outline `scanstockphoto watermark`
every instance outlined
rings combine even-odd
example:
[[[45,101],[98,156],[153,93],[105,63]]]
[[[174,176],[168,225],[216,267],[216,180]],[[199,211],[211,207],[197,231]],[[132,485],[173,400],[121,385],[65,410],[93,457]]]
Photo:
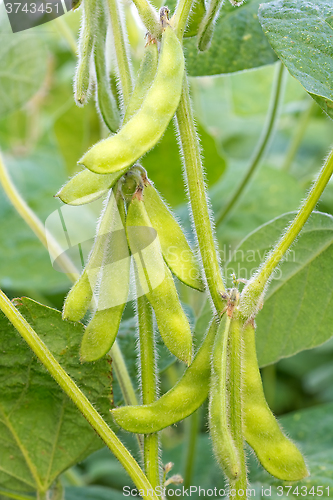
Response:
[[[154,489],[145,491],[125,486],[122,491],[124,497],[137,497],[146,498],[153,495],[153,493],[162,498],[183,498],[195,496],[195,497],[222,498],[227,498],[231,496],[235,496],[236,492],[235,490],[224,488],[205,488],[198,486],[192,486],[185,488],[184,486],[175,488],[163,487],[158,486]],[[256,489],[248,488],[245,490],[238,490],[238,494],[240,497],[249,498],[256,496]]]
[[[49,22],[63,15],[73,8],[72,0],[4,0],[4,4],[13,33],[21,32]]]
[[[154,489],[145,491],[136,489],[129,486],[124,486],[122,492],[124,497],[137,498],[146,498],[150,496],[154,493],[162,498],[189,498],[193,496],[196,498],[215,498],[219,500],[236,496],[236,490],[232,488],[204,488],[199,486],[181,487],[174,488],[158,487]],[[316,498],[330,498],[331,490],[329,486],[318,485],[314,486],[310,485],[292,485],[266,486],[256,484],[256,488],[238,489],[237,493],[239,498],[256,498],[260,499],[274,497],[272,498],[281,497],[296,496]]]

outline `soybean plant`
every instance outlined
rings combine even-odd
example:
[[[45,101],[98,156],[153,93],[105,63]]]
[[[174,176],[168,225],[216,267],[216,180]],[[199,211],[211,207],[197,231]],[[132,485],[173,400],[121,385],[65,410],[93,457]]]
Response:
[[[83,169],[66,183],[56,195],[63,203],[74,206],[88,204],[104,196],[104,207],[97,226],[95,239],[84,269],[74,282],[64,302],[62,314],[64,325],[84,323],[79,360],[86,364],[111,358],[122,391],[123,404],[109,409],[116,428],[136,434],[144,466],[140,466],[95,408],[61,366],[22,315],[1,291],[0,307],[40,360],[124,467],[144,498],[164,500],[163,486],[166,480],[159,458],[159,431],[190,417],[208,399],[207,423],[215,456],[230,489],[230,498],[245,499],[248,486],[246,444],[250,446],[264,469],[274,477],[284,481],[300,481],[311,473],[299,448],[283,431],[266,402],[256,354],[256,317],[265,304],[265,297],[272,276],[308,220],[333,172],[333,152],[326,160],[309,193],[295,217],[261,265],[246,282],[234,275],[234,287],[227,288],[227,277],[223,275],[204,178],[202,154],[193,115],[185,58],[191,50],[183,51],[189,18],[199,52],[206,53],[215,37],[215,28],[223,4],[222,0],[210,0],[207,11],[198,13],[194,0],[179,0],[172,16],[166,5],[158,11],[146,0],[133,0],[147,32],[140,68],[134,82],[127,38],[118,0],[82,0],[78,61],[74,82],[74,99],[79,106],[85,105],[94,91],[99,116],[109,135],[91,147],[77,162]],[[194,242],[189,241],[177,218],[155,187],[149,171],[145,171],[143,158],[161,139],[173,118],[184,168],[183,174],[193,224]],[[118,332],[129,296],[135,297],[138,330],[142,405],[138,401],[117,341]],[[199,294],[202,303],[208,299],[212,314],[203,339],[197,349],[193,344],[193,328],[180,299],[178,282]],[[158,397],[160,377],[156,367],[156,330],[165,346],[183,366],[182,376],[168,391]],[[271,114],[271,122],[265,131],[255,160],[237,194],[238,199],[260,160],[269,141],[280,98],[277,91]],[[14,193],[12,197],[17,208],[45,245],[46,239],[40,224]],[[111,49],[115,63],[118,85],[111,85],[108,54]],[[71,262],[62,257],[61,266],[72,278],[76,271]],[[49,247],[58,245],[49,236]],[[230,1],[236,9],[242,2]],[[230,211],[237,199],[228,204]],[[39,497],[47,492],[40,488]],[[180,480],[176,475],[170,482]]]

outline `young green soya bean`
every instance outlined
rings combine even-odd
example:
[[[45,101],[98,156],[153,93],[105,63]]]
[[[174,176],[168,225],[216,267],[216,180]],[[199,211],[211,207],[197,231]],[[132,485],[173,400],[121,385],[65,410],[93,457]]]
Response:
[[[111,410],[115,420],[122,428],[130,432],[145,434],[153,433],[161,430],[189,416],[201,406],[207,397],[211,370],[210,363],[210,357],[218,325],[215,319],[213,320],[204,339],[202,344],[198,350],[190,367],[186,369],[183,375],[176,385],[166,393],[159,399],[152,404],[139,406],[125,406]]]
[[[245,439],[255,452],[263,467],[272,475],[282,480],[289,481],[298,481],[309,475],[303,458],[297,447],[282,432],[265,399],[257,360],[255,342],[255,330],[253,325],[250,323],[245,327],[243,336],[244,340],[244,355],[243,386],[243,430]]]
[[[79,58],[74,81],[74,97],[78,106],[82,106],[88,102],[91,84],[91,65],[93,53],[94,35],[96,20],[96,0],[84,0],[83,4],[82,25],[80,33],[79,46]]]
[[[227,373],[228,359],[228,347],[231,324],[233,320],[228,316],[221,320],[218,330],[213,350],[211,383],[209,399],[209,426],[214,450],[216,458],[230,480],[236,479],[240,473],[240,464],[236,448],[230,430],[229,416],[230,410],[229,406],[227,381],[228,377]]]
[[[64,203],[76,206],[93,202],[105,194],[111,188],[115,185],[118,180],[126,171],[121,171],[111,174],[102,175],[94,173],[87,169],[84,169],[67,182],[55,196],[59,197]]]
[[[117,335],[122,315],[127,301],[129,290],[130,266],[130,257],[124,225],[125,221],[124,204],[122,198],[119,198],[117,203],[114,204],[114,214],[109,228],[110,236],[107,240],[103,255],[103,259],[101,270],[97,309],[92,319],[86,329],[82,341],[80,353],[82,361],[94,361],[102,357],[109,351],[113,344]]]
[[[126,227],[129,245],[135,260],[141,291],[137,292],[146,295],[154,310],[158,327],[165,344],[171,352],[189,365],[192,358],[192,338],[189,323],[179,301],[177,291],[171,274],[163,259],[158,238],[147,214],[142,198],[142,191],[138,190],[134,196],[128,208]]]
[[[113,94],[110,82],[108,65],[107,62],[107,48],[106,43],[108,20],[104,2],[101,2],[100,9],[98,16],[97,29],[94,35],[95,42],[94,45],[94,57],[96,76],[96,105],[106,125],[111,132],[116,132],[120,124],[120,117],[115,96]]]
[[[171,26],[167,24],[163,33],[159,61],[156,75],[140,109],[122,128],[117,134],[96,144],[87,152],[79,162],[96,173],[110,173],[129,167],[156,144],[166,129],[178,106],[182,88],[184,69],[184,57],[181,44]]]
[[[193,288],[203,291],[204,287],[200,275],[200,269],[197,261],[189,245],[181,228],[164,202],[156,190],[147,179],[143,194],[145,206],[152,225],[158,235],[164,259],[171,270],[183,283]]]
[[[156,74],[158,62],[158,49],[156,41],[148,36],[149,38],[145,48],[143,57],[139,71],[137,80],[128,105],[126,109],[123,124],[124,125],[139,111],[148,91],[152,84],[152,77]]]
[[[93,296],[93,291],[96,285],[101,264],[102,264],[105,247],[110,234],[109,228],[115,215],[115,211],[117,207],[113,191],[110,191],[106,206],[100,220],[95,241],[86,266],[81,276],[71,289],[66,298],[63,309],[63,319],[67,319],[73,321],[78,321],[84,317],[91,303]]]

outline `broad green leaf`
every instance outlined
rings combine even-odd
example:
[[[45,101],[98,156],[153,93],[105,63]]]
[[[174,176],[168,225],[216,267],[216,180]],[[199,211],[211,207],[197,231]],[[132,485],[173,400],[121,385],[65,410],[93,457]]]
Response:
[[[263,165],[255,174],[235,208],[224,222],[217,227],[217,233],[220,244],[221,258],[225,263],[230,257],[229,251],[234,248],[245,236],[262,224],[281,214],[285,210],[296,210],[304,192],[295,179],[288,173]],[[226,174],[216,186],[211,190],[211,198],[215,214],[219,213],[233,194],[247,168],[247,164],[233,161],[229,166]]]
[[[187,69],[190,76],[209,76],[235,72],[258,67],[276,62],[277,58],[266,39],[258,22],[257,13],[259,4],[259,0],[248,0],[240,7],[232,7],[229,2],[225,2],[222,8],[220,16],[216,24],[214,34],[210,48],[206,52],[200,53],[197,48],[197,41],[195,38],[184,41]]]
[[[1,5],[0,32],[0,59],[1,63],[0,70],[0,117],[6,115],[19,108],[29,100],[40,88],[45,78],[47,67],[47,53],[43,40],[34,34],[30,33],[11,33],[6,30],[7,26],[8,20],[1,17],[7,15],[4,14]]]
[[[0,487],[17,491],[31,491],[40,488],[48,488],[60,473],[103,446],[102,442],[75,406],[63,392],[2,313],[0,313],[0,387]],[[110,409],[112,404],[110,363],[105,358],[93,364],[80,364],[79,348],[83,332],[83,324],[62,321],[60,312],[26,298],[14,301],[19,309],[62,366],[76,382],[98,411],[110,422]]]
[[[331,0],[312,0],[305,2],[301,0],[276,0],[261,5],[259,11],[259,19],[265,33],[272,47],[291,73],[304,87],[329,116],[333,119],[333,83],[332,79],[333,69],[333,29],[332,24],[333,6]]]
[[[142,159],[142,163],[148,173],[149,178],[155,183],[155,187],[160,191],[163,197],[173,206],[184,202],[186,198],[183,179],[181,175],[182,167],[181,159],[179,153],[179,148],[174,130],[173,124],[170,124],[159,144]],[[212,185],[220,178],[225,168],[225,160],[219,153],[214,139],[203,127],[199,125],[198,130],[201,140],[201,145],[205,159],[205,165],[207,173],[208,184]]]
[[[304,227],[297,240],[277,270],[268,288],[263,308],[257,316],[257,349],[260,367],[266,365],[305,349],[309,349],[325,342],[333,336],[333,299],[332,294],[333,272],[332,266],[333,248],[333,217],[326,214],[314,212]],[[236,250],[232,259],[227,265],[226,276],[235,271],[237,277],[249,279],[296,214],[290,213],[279,217],[256,230],[243,241]]]

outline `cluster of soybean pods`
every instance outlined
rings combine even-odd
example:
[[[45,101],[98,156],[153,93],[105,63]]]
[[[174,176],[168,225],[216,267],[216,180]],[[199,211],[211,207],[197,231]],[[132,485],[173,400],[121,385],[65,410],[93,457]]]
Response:
[[[209,426],[215,455],[231,485],[236,485],[241,471],[246,466],[236,450],[243,449],[244,440],[249,444],[265,469],[276,478],[287,481],[299,481],[308,475],[304,459],[295,444],[285,436],[265,400],[256,354],[254,317],[245,316],[239,305],[240,297],[237,287],[222,295],[227,303],[223,314],[213,319],[202,343],[193,358],[191,328],[180,303],[172,274],[188,286],[201,291],[205,288],[198,263],[179,224],[148,178],[145,170],[137,163],[144,154],[156,145],[176,112],[180,99],[184,75],[184,57],[181,43],[168,19],[168,8],[160,10],[161,42],[148,35],[143,58],[135,86],[121,124],[116,102],[108,83],[105,52],[109,20],[102,4],[97,7],[95,2],[85,0],[83,7],[83,26],[80,39],[80,54],[75,83],[76,102],[83,105],[88,98],[94,74],[98,108],[112,135],[93,146],[78,162],[86,168],[70,180],[57,194],[64,203],[76,205],[93,201],[109,191],[98,226],[94,245],[85,268],[66,298],[63,311],[64,320],[80,321],[91,307],[94,312],[85,330],[81,347],[81,360],[87,362],[97,360],[109,352],[116,337],[130,288],[130,256],[134,259],[136,292],[145,296],[153,308],[159,332],[167,348],[180,360],[188,365],[182,377],[173,388],[151,404],[119,407],[112,410],[114,419],[124,430],[141,434],[155,433],[190,416],[209,396]],[[211,37],[210,28],[202,29],[201,44],[208,45]],[[90,28],[93,16],[99,29],[94,33]]]

